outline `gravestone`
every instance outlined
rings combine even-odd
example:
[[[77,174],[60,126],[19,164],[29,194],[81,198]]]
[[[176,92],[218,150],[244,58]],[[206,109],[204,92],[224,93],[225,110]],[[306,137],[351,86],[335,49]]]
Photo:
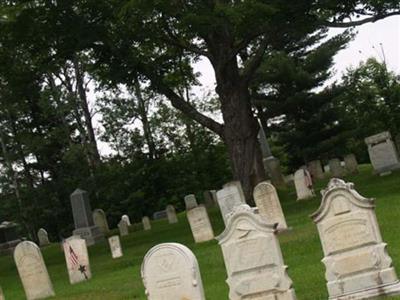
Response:
[[[126,225],[131,226],[131,222],[129,216],[125,214],[125,216],[124,214],[121,218],[121,220],[123,220],[128,224]]]
[[[238,189],[236,186],[232,185],[231,186],[227,186],[217,192],[217,198],[218,204],[225,224],[226,226],[226,219],[228,214],[231,213],[234,207],[243,204],[245,204],[244,199],[240,194]]]
[[[279,159],[275,157],[271,156],[270,157],[264,158],[263,159],[263,164],[266,171],[273,184],[277,186],[285,186],[285,181],[282,172]]]
[[[185,205],[187,211],[194,208],[198,206],[198,204],[196,198],[194,194],[189,194],[184,197]]]
[[[46,246],[50,244],[47,231],[45,229],[41,228],[38,231],[37,235],[39,242],[39,244],[41,247]]]
[[[313,160],[315,161],[310,161],[307,166],[307,168],[311,175],[314,182],[317,180],[322,179],[324,178],[324,174],[321,162],[320,160]]]
[[[71,195],[70,197],[73,215],[75,228],[72,235],[78,235],[82,238],[85,239],[88,246],[93,245],[97,242],[104,240],[104,236],[99,227],[94,224],[88,193],[85,191],[80,189],[76,189]]]
[[[335,158],[330,160],[329,161],[329,166],[331,174],[332,177],[337,178],[341,178],[345,175],[345,171],[341,164],[341,163],[340,159]]]
[[[94,224],[98,227],[99,227],[103,234],[104,235],[106,235],[110,232],[109,227],[107,219],[105,212],[101,209],[95,209],[92,214],[93,216]]]
[[[195,256],[188,248],[183,245],[174,243],[167,243],[158,245],[149,250],[144,258],[141,269],[141,275],[148,300],[205,300],[203,286],[198,263]]]
[[[294,179],[297,196],[297,200],[302,200],[310,198],[315,196],[313,189],[312,182],[312,180],[310,174],[307,170],[303,169],[300,169],[295,172]]]
[[[257,206],[259,210],[259,214],[263,217],[266,223],[274,224],[278,224],[276,228],[280,231],[287,230],[288,228],[286,222],[276,189],[273,185],[267,182],[260,182],[254,189],[253,193],[253,197]]]
[[[284,179],[286,184],[294,184],[294,174],[290,174],[286,176],[285,177]]]
[[[214,196],[212,192],[213,191],[208,190],[203,192],[204,203],[208,208],[212,207],[217,203],[214,200]]]
[[[206,208],[201,205],[192,209],[187,212],[187,216],[193,236],[196,243],[206,242],[214,239],[214,234],[207,212]]]
[[[229,216],[226,228],[222,234],[217,239],[221,247],[228,276],[227,282],[229,286],[229,300],[261,299],[260,300],[274,299],[295,300],[296,298],[294,290],[292,287],[292,282],[287,273],[287,268],[284,263],[278,239],[277,240],[275,225],[266,223],[260,215],[254,213],[252,208],[245,204],[240,206],[235,207],[233,213]]]
[[[126,221],[124,220],[122,218],[118,224],[118,226],[121,238],[123,236],[125,236],[129,235],[129,227]]]
[[[16,245],[21,241],[17,233],[17,224],[10,222],[5,221],[0,224],[0,254],[3,253],[12,253]]]
[[[390,132],[382,132],[382,133],[366,138],[365,141],[368,146],[368,151],[371,162],[376,173],[382,175],[389,173],[394,170],[400,169],[400,162],[398,154],[395,146],[392,140]]]
[[[162,211],[157,211],[154,213],[153,214],[153,219],[156,220],[165,219],[167,218],[167,214],[166,210],[160,210]]]
[[[64,253],[68,272],[70,283],[73,284],[88,280],[92,277],[89,260],[88,252],[85,239],[80,238],[76,236],[73,236],[64,240],[63,245]]]
[[[339,179],[332,179],[329,183],[327,189],[322,191],[322,199],[320,207],[312,216],[313,220],[317,226],[324,254],[323,262],[325,266],[327,285],[330,299],[365,299],[385,295],[400,293],[400,284],[390,258],[386,249],[387,244],[383,242],[374,210],[374,200],[365,198],[356,191],[352,183],[347,183]]]
[[[28,241],[23,241],[17,245],[14,251],[14,258],[22,284],[24,288],[26,296],[28,300],[39,299],[55,296],[54,290],[42,255],[40,249],[35,243]]]
[[[108,240],[113,259],[118,258],[123,256],[122,249],[119,236],[117,235],[110,237]]]
[[[151,225],[149,217],[145,216],[142,219],[143,228],[145,231],[150,230],[151,230]]]
[[[236,191],[236,192],[239,196],[242,203],[246,203],[246,199],[244,195],[243,189],[241,184],[240,181],[232,181],[223,185],[223,188],[231,187],[237,190]]]
[[[176,214],[176,213],[175,209],[173,205],[167,205],[166,209],[168,221],[170,224],[177,223],[178,221]]]
[[[353,154],[349,154],[344,157],[345,167],[348,173],[351,174],[356,174],[359,172],[358,169],[358,163],[355,155]]]
[[[1,287],[0,288],[0,300],[5,300],[4,294]]]

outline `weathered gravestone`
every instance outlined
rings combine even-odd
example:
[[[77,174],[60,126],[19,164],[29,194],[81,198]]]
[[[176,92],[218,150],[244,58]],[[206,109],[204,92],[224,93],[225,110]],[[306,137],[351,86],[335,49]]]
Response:
[[[331,174],[332,177],[337,178],[341,178],[345,175],[345,171],[341,164],[341,163],[340,159],[335,158],[330,160],[329,161],[329,166]]]
[[[106,235],[110,232],[109,227],[107,219],[105,212],[101,209],[95,209],[92,214],[94,222],[94,224],[98,227],[99,227],[103,234],[104,235]]]
[[[386,245],[382,239],[374,210],[374,200],[365,198],[356,192],[352,183],[347,183],[339,179],[332,179],[329,183],[327,189],[321,192],[323,196],[320,208],[311,216],[317,225],[325,258],[322,261],[326,268],[326,278],[329,295],[329,299],[365,299],[382,295],[395,294],[400,293],[400,284],[392,265],[392,261],[386,250]]]
[[[0,300],[5,300],[4,294],[1,287],[0,288]]]
[[[196,198],[194,194],[189,194],[184,197],[185,205],[187,211],[194,208],[198,206],[198,204]]]
[[[17,224],[10,222],[5,221],[0,224],[0,253],[12,253],[12,252],[17,244],[21,241],[17,233]]]
[[[149,250],[143,261],[141,269],[141,274],[148,300],[205,300],[203,285],[197,260],[193,253],[186,247],[182,245],[174,243],[167,243],[158,245]]]
[[[46,246],[50,244],[47,231],[45,229],[41,228],[38,231],[37,235],[39,242],[39,244],[41,247]]]
[[[228,277],[227,282],[229,286],[229,300],[236,300],[255,299],[266,300],[283,299],[288,300],[292,300],[296,299],[295,293],[292,287],[292,282],[287,273],[287,268],[284,263],[274,224],[267,224],[260,215],[256,214],[247,204],[235,207],[233,212],[230,216],[225,230],[221,235],[217,237],[222,250]]]
[[[88,193],[85,191],[80,189],[76,189],[70,196],[75,228],[72,235],[78,235],[84,239],[85,239],[88,246],[95,244],[96,242],[104,240],[104,236],[99,227],[94,224]]]
[[[312,180],[310,174],[307,170],[303,169],[300,169],[295,172],[294,179],[297,196],[297,200],[302,200],[307,199],[315,196],[313,189],[312,182]]]
[[[153,219],[156,220],[165,219],[167,218],[167,214],[166,210],[160,210],[162,211],[157,211],[154,213],[153,214]]]
[[[275,157],[271,156],[270,157],[264,158],[263,159],[263,164],[268,176],[271,180],[276,186],[285,186],[286,184],[284,180],[284,176],[283,176],[279,159]]]
[[[321,162],[320,160],[313,160],[315,161],[311,161],[307,164],[307,168],[311,175],[314,182],[317,180],[322,179],[324,178],[324,174]]]
[[[273,185],[267,182],[261,182],[254,188],[253,195],[256,204],[259,210],[259,214],[263,217],[265,222],[272,224],[278,224],[276,228],[280,231],[288,229],[286,222],[276,189]]]
[[[108,240],[113,259],[118,258],[123,256],[122,249],[119,236],[117,235],[109,238]]]
[[[69,277],[70,283],[73,284],[88,280],[92,277],[91,272],[89,260],[88,252],[85,240],[80,238],[76,236],[73,236],[64,240],[63,245],[65,258]]]
[[[217,203],[214,200],[214,196],[212,192],[213,191],[208,190],[203,192],[204,203],[206,206],[207,207],[212,207]]]
[[[35,243],[28,241],[23,241],[16,246],[14,253],[14,258],[18,271],[21,280],[28,300],[48,298],[55,295],[51,281],[39,247]]]
[[[177,223],[178,221],[176,214],[176,213],[175,209],[173,205],[167,205],[166,209],[168,221],[170,224]]]
[[[123,220],[128,224],[126,225],[131,226],[131,222],[129,216],[125,214],[125,216],[124,214],[121,218],[121,220]]]
[[[218,191],[217,192],[217,199],[218,203],[225,225],[227,224],[226,219],[228,214],[232,212],[233,208],[242,204],[245,204],[244,199],[240,194],[239,190],[236,186],[232,185],[233,186],[228,186]]]
[[[357,174],[358,172],[358,163],[355,155],[353,154],[349,154],[344,157],[345,167],[348,173],[353,174]]]
[[[142,222],[143,228],[145,231],[150,230],[151,230],[151,225],[149,217],[145,216],[142,218]]]
[[[244,195],[243,189],[240,181],[232,181],[223,185],[223,188],[227,188],[231,187],[235,190],[236,190],[237,195],[240,197],[240,201],[243,203],[246,203],[246,199]]]
[[[207,212],[206,208],[201,205],[192,209],[187,212],[187,216],[193,236],[196,243],[200,243],[214,239],[214,234]]]
[[[119,223],[118,222],[119,233],[120,231],[120,236],[125,236],[129,235],[129,227],[126,221],[122,219],[121,219]]]
[[[400,162],[398,154],[395,146],[392,140],[390,132],[382,132],[382,133],[366,138],[365,141],[368,146],[368,150],[370,159],[374,169],[376,173],[383,175],[397,169],[400,169]]]

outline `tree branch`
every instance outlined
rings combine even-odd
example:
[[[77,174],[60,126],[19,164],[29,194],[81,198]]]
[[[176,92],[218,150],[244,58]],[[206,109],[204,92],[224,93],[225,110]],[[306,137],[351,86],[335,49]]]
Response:
[[[253,56],[246,62],[241,74],[244,80],[248,82],[251,78],[261,63],[262,60],[266,49],[267,49],[268,45],[268,41],[267,36],[266,37],[265,35],[261,41],[260,45],[256,51],[255,51]]]
[[[343,22],[335,22],[323,21],[322,24],[328,27],[339,28],[345,28],[359,26],[368,23],[373,23],[375,22],[391,16],[400,15],[400,11],[396,11],[384,14],[380,14],[357,21]]]

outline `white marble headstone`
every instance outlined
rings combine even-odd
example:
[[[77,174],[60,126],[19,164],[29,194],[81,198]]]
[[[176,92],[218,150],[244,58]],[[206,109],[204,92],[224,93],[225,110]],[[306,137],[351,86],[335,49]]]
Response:
[[[314,197],[314,193],[312,184],[312,180],[310,174],[307,170],[303,169],[300,169],[295,172],[294,177],[295,186],[297,195],[297,200],[302,200]]]
[[[145,215],[142,219],[142,221],[143,229],[146,230],[144,231],[151,230],[151,225],[150,218],[146,216]]]
[[[400,293],[400,284],[386,248],[387,244],[383,242],[374,210],[374,200],[365,198],[356,191],[352,183],[347,183],[339,179],[332,179],[326,190],[322,191],[323,196],[320,207],[312,216],[313,220],[317,225],[318,230],[324,254],[323,262],[326,268],[326,276],[329,299],[363,299]]]
[[[229,286],[229,300],[245,300],[249,299],[272,300],[279,299],[292,300],[296,299],[295,293],[292,287],[292,282],[287,273],[287,268],[284,263],[278,239],[277,240],[275,226],[272,224],[267,224],[261,216],[255,213],[247,204],[235,207],[233,212],[230,216],[225,230],[217,239],[221,247],[227,271],[228,277],[226,281]]]
[[[121,219],[119,223],[118,222],[119,233],[120,231],[120,236],[125,236],[129,235],[129,227],[126,221],[127,220]]]
[[[50,244],[47,231],[45,229],[41,228],[38,231],[37,235],[39,242],[39,244],[41,247],[46,246]]]
[[[259,210],[259,213],[264,219],[267,223],[278,224],[277,229],[280,230],[284,230],[288,229],[286,222],[276,189],[273,185],[267,182],[261,182],[254,188],[253,195],[256,204]]]
[[[148,300],[205,300],[203,285],[197,260],[193,253],[184,245],[173,243],[167,243],[158,245],[149,250],[144,259],[141,270],[141,274]]]
[[[223,188],[232,187],[234,187],[236,189],[242,203],[246,203],[246,200],[241,183],[240,181],[232,181],[223,185]]]
[[[217,200],[220,210],[222,216],[225,224],[226,226],[226,221],[227,217],[232,211],[235,206],[238,206],[242,204],[245,204],[244,200],[245,199],[241,197],[240,192],[236,186],[234,185],[230,185],[232,186],[227,186],[217,192]]]
[[[119,236],[117,235],[110,237],[108,240],[110,248],[112,254],[112,258],[118,258],[123,256],[122,249]]]
[[[55,295],[52,283],[49,276],[43,257],[39,248],[35,243],[28,241],[23,241],[17,245],[14,251],[14,258],[18,271],[21,280],[28,300],[41,299],[53,296]]]
[[[189,194],[184,197],[185,205],[187,211],[194,208],[198,206],[198,204],[196,198],[194,194]]]
[[[90,266],[88,252],[85,240],[77,237],[73,236],[64,240],[63,245],[65,258],[69,277],[70,283],[73,284],[80,282],[89,280],[92,276]]]
[[[168,221],[170,224],[177,223],[178,221],[176,214],[176,213],[175,209],[173,205],[167,205],[166,209]]]
[[[123,220],[128,224],[126,225],[131,226],[131,222],[129,216],[125,214],[125,216],[124,214],[121,218],[121,220]]]
[[[209,241],[214,239],[214,234],[211,223],[209,219],[208,214],[206,208],[202,205],[192,209],[187,212],[187,216],[191,229],[195,242],[198,243]]]

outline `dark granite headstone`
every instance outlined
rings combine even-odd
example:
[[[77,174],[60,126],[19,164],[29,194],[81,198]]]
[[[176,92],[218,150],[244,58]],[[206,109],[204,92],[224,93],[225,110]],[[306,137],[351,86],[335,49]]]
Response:
[[[21,241],[17,233],[17,225],[14,223],[8,222],[4,222],[0,224],[0,253],[3,253],[12,252],[16,245]]]
[[[166,210],[161,210],[163,211],[158,211],[153,214],[153,219],[156,220],[163,219],[167,218],[167,214]]]

